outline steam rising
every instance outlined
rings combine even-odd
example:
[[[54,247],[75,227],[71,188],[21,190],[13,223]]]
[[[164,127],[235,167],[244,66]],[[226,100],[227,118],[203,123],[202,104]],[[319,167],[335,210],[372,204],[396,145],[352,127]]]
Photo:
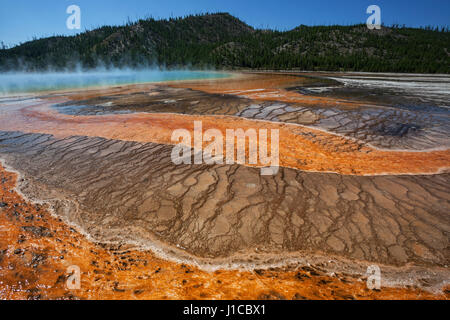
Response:
[[[153,82],[172,81],[179,80],[223,78],[228,76],[228,74],[214,71],[167,70],[151,69],[136,70],[132,69],[121,69],[105,70],[98,69],[91,71],[59,72],[31,73],[21,72],[11,72],[0,74],[0,94],[5,95],[16,93],[22,93],[64,89],[81,88],[103,86],[109,86]]]

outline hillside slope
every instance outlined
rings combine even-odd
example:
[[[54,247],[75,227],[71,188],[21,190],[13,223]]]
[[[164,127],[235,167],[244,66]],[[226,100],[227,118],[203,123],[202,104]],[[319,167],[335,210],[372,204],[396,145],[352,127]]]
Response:
[[[294,69],[340,71],[370,71],[450,73],[450,34],[447,29],[442,31],[407,28],[388,28],[384,27],[380,30],[368,30],[365,25],[345,26],[301,26],[289,31],[260,30],[254,29],[238,19],[226,13],[216,13],[165,20],[144,19],[119,27],[104,27],[69,37],[58,36],[31,41],[10,49],[0,50],[0,71],[21,70],[72,69],[79,65],[87,69],[100,66],[111,67],[134,67],[150,65],[173,67],[184,66],[226,68],[276,69]]]

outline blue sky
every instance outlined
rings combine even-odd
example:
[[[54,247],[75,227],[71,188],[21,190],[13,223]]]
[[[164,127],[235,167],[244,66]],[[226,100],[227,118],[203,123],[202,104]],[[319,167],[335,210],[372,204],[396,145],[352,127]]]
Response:
[[[444,0],[263,0],[80,0],[0,0],[0,40],[8,45],[12,45],[30,40],[34,37],[50,36],[56,34],[73,35],[80,31],[66,29],[66,20],[68,16],[66,9],[69,5],[76,4],[81,8],[82,20],[82,31],[104,25],[121,25],[129,19],[134,20],[151,15],[156,18],[164,18],[182,16],[187,14],[218,11],[229,12],[254,27],[263,28],[290,29],[301,24],[311,25],[326,24],[349,24],[365,22],[367,18],[366,9],[371,4],[379,5],[381,9],[382,22],[389,25],[394,23],[411,26],[435,25],[444,26],[450,25],[450,0]]]

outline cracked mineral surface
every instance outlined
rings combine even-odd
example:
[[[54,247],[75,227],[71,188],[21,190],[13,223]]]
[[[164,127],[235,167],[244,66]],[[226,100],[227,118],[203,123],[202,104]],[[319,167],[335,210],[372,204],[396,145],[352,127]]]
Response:
[[[385,285],[410,285],[441,290],[449,281],[450,181],[450,142],[449,77],[426,78],[385,75],[372,79],[368,76],[313,74],[243,74],[230,79],[149,84],[0,98],[0,155],[6,166],[21,173],[18,189],[27,198],[45,203],[55,215],[97,243],[150,250],[162,258],[197,266],[203,270],[224,270],[284,267],[290,264],[320,264],[325,272],[363,274],[367,264],[380,264],[386,272]],[[171,159],[173,129],[184,128],[192,132],[194,121],[202,121],[203,129],[270,128],[280,130],[280,170],[275,176],[261,176],[259,168],[243,164],[174,164]],[[23,235],[56,239],[58,232],[28,223],[22,229]],[[30,257],[30,266],[44,264],[47,258],[40,253]],[[112,283],[112,291],[125,292]],[[275,271],[281,277],[289,271]],[[405,83],[414,85],[413,94],[409,88]],[[330,265],[330,258],[339,262]],[[423,97],[417,92],[422,87]]]

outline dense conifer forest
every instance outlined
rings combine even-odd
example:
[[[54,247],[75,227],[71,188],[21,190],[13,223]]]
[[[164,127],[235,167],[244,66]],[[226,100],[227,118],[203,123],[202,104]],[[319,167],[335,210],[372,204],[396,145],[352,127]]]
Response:
[[[174,18],[166,20],[144,19],[121,26],[106,26],[72,36],[56,36],[30,41],[12,48],[0,48],[0,71],[19,70],[30,71],[84,69],[97,68],[159,66],[169,68],[189,67],[196,68],[239,69],[289,69],[335,71],[406,72],[429,73],[450,73],[450,33],[448,28],[411,28],[396,26],[384,27],[380,30],[369,30],[365,25],[341,26],[300,26],[292,30],[284,31],[254,29],[238,19],[226,13],[216,13]]]

